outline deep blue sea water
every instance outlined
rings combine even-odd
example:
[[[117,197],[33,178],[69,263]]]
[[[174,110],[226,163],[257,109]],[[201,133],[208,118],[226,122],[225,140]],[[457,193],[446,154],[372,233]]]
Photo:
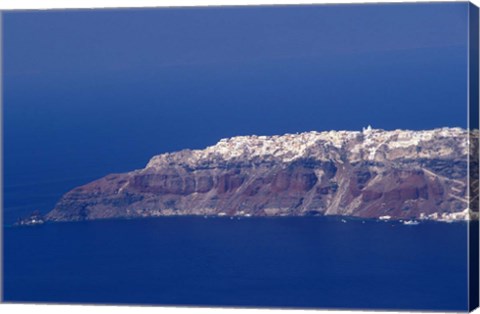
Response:
[[[270,135],[318,130],[360,130],[370,124],[376,128],[429,129],[437,127],[467,127],[468,3],[397,5],[232,8],[148,10],[23,11],[3,13],[4,48],[3,97],[3,222],[8,225],[35,210],[48,212],[65,192],[113,172],[124,172],[143,167],[153,155],[183,149],[201,149],[225,137],[241,135]],[[4,228],[4,293],[7,301],[303,307],[465,310],[467,301],[467,225],[431,223],[411,226],[356,221],[347,223],[321,218],[247,219],[243,220],[183,218],[49,224],[33,228]]]
[[[196,305],[276,307],[353,308],[440,310],[464,311],[467,307],[467,224],[424,223],[413,227],[390,222],[356,221],[343,222],[330,218],[257,218],[241,219],[189,217],[169,217],[138,220],[119,220],[48,224],[34,227],[5,227],[4,256],[4,297],[7,302],[43,302]]]

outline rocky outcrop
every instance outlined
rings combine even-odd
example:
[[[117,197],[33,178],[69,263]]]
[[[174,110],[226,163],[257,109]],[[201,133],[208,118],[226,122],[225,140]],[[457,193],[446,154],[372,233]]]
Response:
[[[44,217],[49,221],[70,221],[125,217],[142,217],[176,215],[265,216],[333,215],[373,218],[388,216],[397,219],[438,219],[442,217],[463,219],[468,218],[467,180],[468,174],[468,136],[466,131],[458,128],[446,128],[423,131],[397,130],[393,131],[375,130],[368,128],[361,132],[349,131],[311,132],[278,136],[244,136],[224,139],[215,145],[202,150],[187,150],[159,155],[152,158],[145,168],[122,174],[112,174],[91,183],[74,189],[63,196],[54,209]]]

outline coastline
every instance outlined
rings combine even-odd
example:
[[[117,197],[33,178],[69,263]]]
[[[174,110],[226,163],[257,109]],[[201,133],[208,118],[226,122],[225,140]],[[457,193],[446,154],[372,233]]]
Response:
[[[214,215],[186,214],[181,215],[138,216],[124,217],[112,217],[91,219],[79,220],[66,220],[62,221],[44,220],[41,222],[29,223],[28,219],[22,219],[23,223],[18,222],[8,225],[4,225],[4,227],[33,227],[52,224],[63,223],[77,223],[103,221],[125,221],[130,220],[134,221],[141,220],[171,219],[188,218],[227,220],[251,220],[290,219],[315,219],[328,221],[345,222],[353,222],[370,223],[374,222],[383,223],[391,223],[397,225],[415,225],[429,223],[443,223],[447,224],[458,223],[465,223],[478,222],[478,219],[457,219],[453,220],[441,219],[411,219],[389,218],[387,219],[382,217],[374,218],[369,218],[353,216],[333,215],[288,215],[266,216],[246,216],[236,215],[232,216]]]

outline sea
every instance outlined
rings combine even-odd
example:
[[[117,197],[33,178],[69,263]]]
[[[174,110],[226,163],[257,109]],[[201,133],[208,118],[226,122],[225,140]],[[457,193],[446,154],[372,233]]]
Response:
[[[112,220],[46,224],[32,227],[14,227],[15,220],[37,210],[45,213],[52,209],[63,194],[74,188],[110,173],[142,168],[156,152],[150,143],[143,143],[147,149],[133,149],[127,154],[98,142],[98,150],[69,151],[71,141],[61,142],[65,146],[57,147],[58,141],[48,149],[36,148],[35,139],[19,137],[15,141],[12,124],[5,142],[3,201],[3,296],[6,302],[163,305],[292,308],[466,311],[468,290],[467,243],[468,224],[464,223],[423,222],[418,225],[404,225],[400,223],[369,220],[345,220],[335,217],[295,217],[231,219],[227,217],[166,217],[130,220]],[[21,147],[26,150],[31,151],[31,155],[19,153]],[[91,142],[83,142],[78,146],[95,144]]]
[[[28,227],[16,227],[8,225],[4,227],[4,300],[8,302],[157,305],[290,308],[424,310],[467,311],[467,223],[455,223],[426,222],[416,225],[368,220],[343,220],[333,217],[230,218],[226,217],[160,217],[141,219],[51,223]]]
[[[428,222],[409,226],[392,222],[346,220],[333,217],[229,218],[182,217],[54,223],[30,227],[13,227],[16,220],[34,211],[49,212],[65,192],[106,175],[143,168],[153,155],[185,149],[202,149],[224,138],[240,135],[275,135],[316,130],[360,130],[366,125],[386,129],[427,129],[446,126],[466,126],[466,100],[467,43],[457,43],[466,31],[462,23],[447,24],[444,17],[461,18],[466,7],[449,7],[442,14],[430,13],[426,30],[424,8],[403,11],[407,25],[386,6],[384,12],[366,8],[373,15],[372,21],[385,21],[387,28],[367,23],[364,15],[337,13],[319,18],[310,8],[286,14],[252,14],[241,16],[234,10],[220,14],[206,10],[202,19],[159,13],[97,13],[86,20],[75,13],[39,13],[38,18],[18,12],[5,17],[3,124],[3,295],[6,302],[119,304],[302,308],[437,310],[465,311],[467,307],[467,224]],[[355,53],[347,53],[337,32],[351,34],[360,46]],[[150,31],[157,29],[177,29],[180,24],[185,33]],[[435,37],[431,47],[423,44],[433,34],[451,35]],[[394,48],[392,38],[409,39]],[[371,36],[379,30],[389,30],[382,36]],[[408,31],[396,36],[390,30]],[[367,25],[363,40],[357,40]],[[288,31],[278,27],[274,25],[288,25]]]

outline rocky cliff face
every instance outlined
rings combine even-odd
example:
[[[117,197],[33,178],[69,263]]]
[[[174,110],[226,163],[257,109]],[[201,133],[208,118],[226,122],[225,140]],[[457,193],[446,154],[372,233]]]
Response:
[[[467,185],[468,169],[468,133],[460,128],[446,128],[423,131],[397,130],[393,131],[373,130],[369,128],[360,132],[346,131],[312,132],[279,136],[244,136],[221,140],[215,145],[202,150],[187,150],[159,155],[152,158],[145,168],[127,173],[110,175],[88,184],[74,189],[63,196],[56,206],[45,218],[51,221],[70,221],[122,217],[141,217],[175,215],[263,216],[316,215],[339,215],[372,218],[389,216],[393,219],[465,219],[468,215]]]

